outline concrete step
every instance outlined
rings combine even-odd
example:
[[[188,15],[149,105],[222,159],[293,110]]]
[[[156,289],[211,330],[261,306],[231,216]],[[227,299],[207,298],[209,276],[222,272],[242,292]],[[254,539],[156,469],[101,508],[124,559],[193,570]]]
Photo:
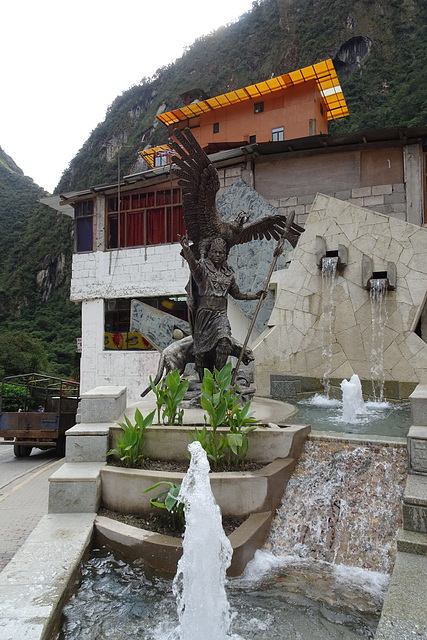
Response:
[[[406,553],[413,553],[419,555],[427,555],[427,534],[404,530],[405,529],[399,529],[397,539],[397,550]]]
[[[107,452],[109,448],[109,430],[113,423],[80,423],[69,429],[66,433],[66,459],[67,463],[96,462],[105,462]]]
[[[421,533],[427,533],[427,475],[408,474],[403,497],[403,518],[404,530],[413,531]]]
[[[422,473],[427,474],[427,426],[414,426],[416,425],[410,427],[407,438],[409,462],[408,466],[409,470],[409,473]]]
[[[410,396],[411,406],[411,410],[412,424],[422,426],[427,426],[427,384],[418,384],[414,391]]]
[[[101,469],[107,464],[105,462],[94,462],[66,463],[56,472],[49,479],[49,498],[48,513],[96,513],[99,509],[101,497]]]

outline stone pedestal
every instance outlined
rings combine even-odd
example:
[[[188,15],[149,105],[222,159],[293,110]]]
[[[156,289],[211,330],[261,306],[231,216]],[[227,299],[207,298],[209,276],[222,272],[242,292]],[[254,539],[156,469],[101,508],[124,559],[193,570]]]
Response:
[[[418,384],[414,391],[410,396],[411,406],[411,416],[413,425],[423,426],[427,426],[427,384]]]
[[[81,423],[95,423],[112,422],[119,419],[126,409],[126,387],[116,386],[109,386],[107,387],[97,387],[90,391],[81,394]]]

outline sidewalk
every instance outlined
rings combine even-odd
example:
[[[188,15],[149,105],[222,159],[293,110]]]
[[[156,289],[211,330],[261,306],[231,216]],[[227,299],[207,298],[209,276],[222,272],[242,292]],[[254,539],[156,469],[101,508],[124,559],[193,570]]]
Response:
[[[33,530],[40,520],[48,511],[48,492],[49,488],[48,478],[63,464],[64,459],[53,461],[44,468],[35,471],[13,487],[6,489],[5,493],[0,496],[0,571],[2,571]]]

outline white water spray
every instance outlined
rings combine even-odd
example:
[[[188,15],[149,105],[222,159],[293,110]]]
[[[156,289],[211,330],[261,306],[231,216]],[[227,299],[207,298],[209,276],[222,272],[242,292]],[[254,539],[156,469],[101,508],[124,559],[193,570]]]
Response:
[[[325,364],[325,369],[322,382],[323,382],[325,396],[329,399],[330,385],[330,377],[332,369],[333,324],[335,307],[334,302],[334,292],[336,280],[336,270],[338,261],[338,257],[324,257],[322,260],[322,303],[323,307],[322,311],[323,319],[323,337],[322,354]]]
[[[343,405],[342,418],[343,422],[354,424],[357,420],[358,416],[366,414],[366,407],[363,399],[361,382],[359,377],[357,374],[353,374],[349,381],[345,379],[341,382],[342,398]]]
[[[225,589],[226,571],[231,562],[232,552],[231,544],[226,536],[222,526],[221,511],[212,494],[209,477],[210,468],[206,454],[197,440],[188,446],[191,456],[189,469],[182,482],[179,498],[184,505],[186,522],[185,536],[183,542],[183,554],[178,564],[178,568],[173,584],[173,591],[176,598],[180,625],[179,630],[180,640],[226,640],[230,625],[230,611]]]

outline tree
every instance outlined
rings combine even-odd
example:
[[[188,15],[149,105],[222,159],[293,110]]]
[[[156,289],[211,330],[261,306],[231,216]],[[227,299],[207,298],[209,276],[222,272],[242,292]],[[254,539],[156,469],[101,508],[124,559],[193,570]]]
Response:
[[[24,373],[48,373],[49,369],[49,364],[45,349],[42,342],[28,334],[23,332],[3,331],[0,335],[0,377],[23,374]]]

